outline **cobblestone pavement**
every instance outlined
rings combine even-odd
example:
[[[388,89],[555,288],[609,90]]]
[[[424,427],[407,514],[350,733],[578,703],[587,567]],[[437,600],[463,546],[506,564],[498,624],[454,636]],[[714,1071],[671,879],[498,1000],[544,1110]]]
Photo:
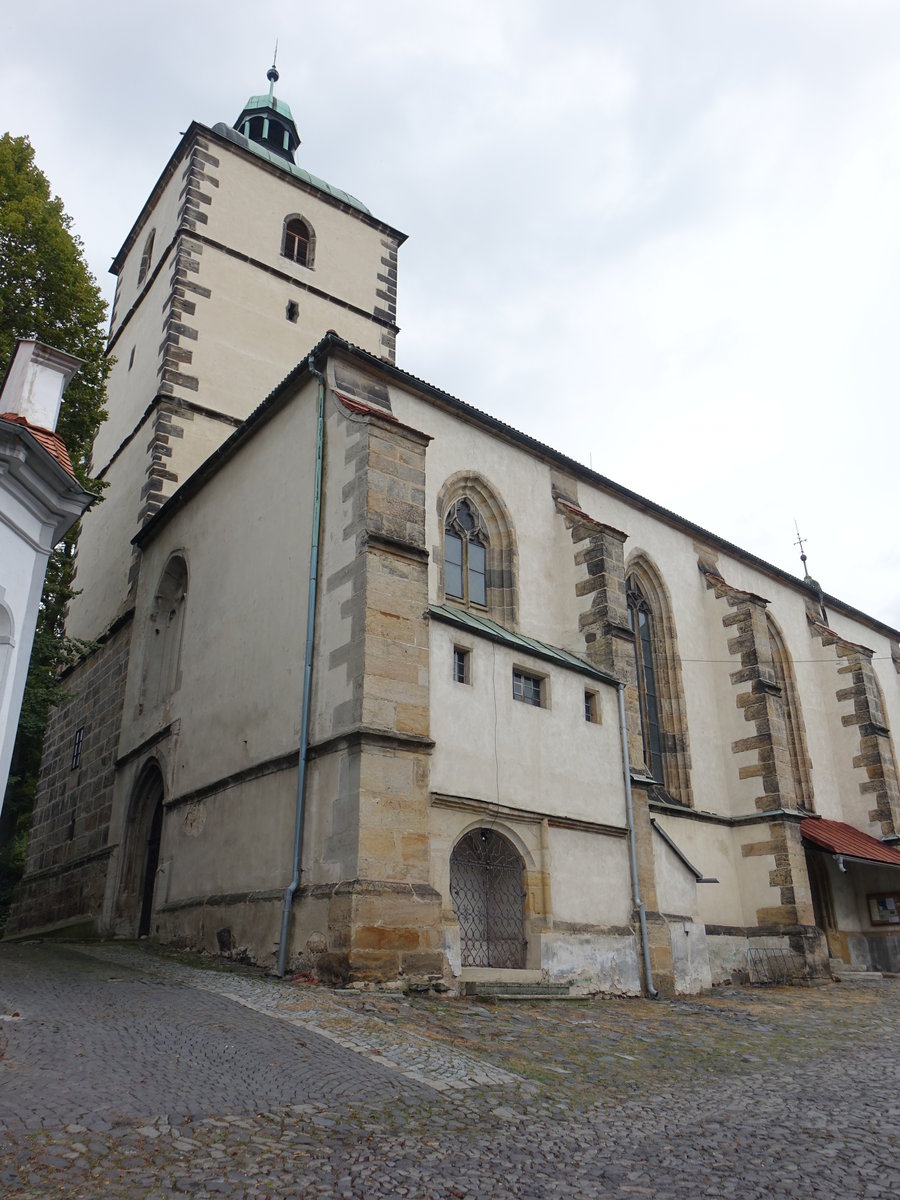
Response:
[[[344,994],[181,959],[131,945],[0,945],[0,1196],[7,1197],[124,1198],[201,1197],[407,1197],[424,1200],[500,1197],[655,1197],[659,1200],[768,1196],[896,1200],[900,1193],[900,1068],[900,981],[803,989],[728,989],[705,998],[667,1002],[612,1000],[484,1005],[475,1002]]]

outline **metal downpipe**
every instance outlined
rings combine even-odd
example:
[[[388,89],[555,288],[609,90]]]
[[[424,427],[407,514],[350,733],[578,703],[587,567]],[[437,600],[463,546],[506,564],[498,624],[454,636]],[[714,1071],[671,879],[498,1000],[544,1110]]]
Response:
[[[306,644],[301,712],[301,721],[293,857],[293,870],[292,879],[284,891],[276,973],[281,977],[285,975],[288,946],[288,932],[293,899],[299,885],[303,837],[308,745],[310,698],[314,646],[324,453],[324,421],[325,377],[315,366],[312,354],[307,363],[310,371],[318,380],[317,399],[317,424],[314,499],[307,612]]]
[[[626,801],[626,821],[629,841],[633,899],[633,905],[638,910],[641,940],[647,990],[651,998],[658,998],[659,994],[653,983],[645,909],[640,895],[635,835],[633,803],[627,733],[625,705],[625,683],[618,683],[618,703]]]

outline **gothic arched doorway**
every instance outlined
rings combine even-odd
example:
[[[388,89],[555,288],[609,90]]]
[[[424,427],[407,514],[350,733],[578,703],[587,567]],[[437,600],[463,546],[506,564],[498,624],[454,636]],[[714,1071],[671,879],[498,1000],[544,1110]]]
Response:
[[[523,968],[525,966],[523,861],[509,840],[493,830],[481,827],[466,834],[455,846],[450,858],[450,889],[452,902],[460,927],[462,967]]]
[[[159,864],[164,809],[163,804],[164,787],[162,775],[158,764],[151,760],[142,770],[134,787],[128,816],[123,867],[117,905],[117,911],[131,935],[144,936],[150,934],[156,882]]]

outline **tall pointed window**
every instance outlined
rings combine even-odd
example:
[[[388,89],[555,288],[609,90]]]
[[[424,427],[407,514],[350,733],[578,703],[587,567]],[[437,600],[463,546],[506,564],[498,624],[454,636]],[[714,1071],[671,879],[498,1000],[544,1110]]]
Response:
[[[138,280],[138,285],[142,284],[148,273],[151,265],[155,236],[155,228],[150,231],[145,243],[140,264]]]
[[[667,799],[689,807],[693,804],[687,711],[682,680],[676,628],[670,594],[659,571],[644,551],[636,551],[630,559],[625,574],[629,622],[633,631],[636,666],[636,686],[629,689],[632,699],[636,699],[641,719],[641,744],[635,746],[635,755],[643,749],[644,765],[663,790]]]
[[[454,504],[447,515],[444,532],[445,596],[476,606],[487,607],[487,538],[479,512],[467,499],[461,499]]]
[[[644,750],[647,764],[658,783],[664,783],[663,754],[658,698],[657,675],[654,661],[652,616],[649,604],[634,576],[630,576],[627,581],[627,592],[629,623],[635,635],[635,653],[637,668],[637,679]]]
[[[775,680],[780,690],[788,751],[791,768],[795,798],[798,807],[813,811],[813,789],[811,775],[811,765],[806,748],[805,728],[790,654],[783,637],[771,615],[767,613],[767,623]]]
[[[438,493],[436,505],[440,540],[434,549],[434,561],[438,568],[436,581],[438,597],[480,611],[507,628],[515,629],[518,621],[518,555],[516,534],[511,515],[500,495],[488,479],[474,471],[460,471],[447,478]]]

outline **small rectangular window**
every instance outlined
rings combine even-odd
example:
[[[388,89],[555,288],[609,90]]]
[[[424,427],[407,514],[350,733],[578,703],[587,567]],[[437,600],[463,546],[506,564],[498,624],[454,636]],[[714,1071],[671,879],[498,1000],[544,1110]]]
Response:
[[[82,754],[82,749],[85,731],[85,727],[82,726],[76,731],[74,739],[71,769],[75,769],[80,766]]]
[[[458,683],[468,684],[471,682],[470,669],[470,663],[471,655],[469,650],[463,647],[455,646],[453,650],[453,680]]]
[[[584,695],[584,712],[585,720],[590,723],[600,723],[600,715],[598,694],[590,690],[586,689]]]
[[[543,690],[544,680],[538,676],[514,669],[513,674],[513,699],[537,707],[542,707],[544,703],[544,695]]]

